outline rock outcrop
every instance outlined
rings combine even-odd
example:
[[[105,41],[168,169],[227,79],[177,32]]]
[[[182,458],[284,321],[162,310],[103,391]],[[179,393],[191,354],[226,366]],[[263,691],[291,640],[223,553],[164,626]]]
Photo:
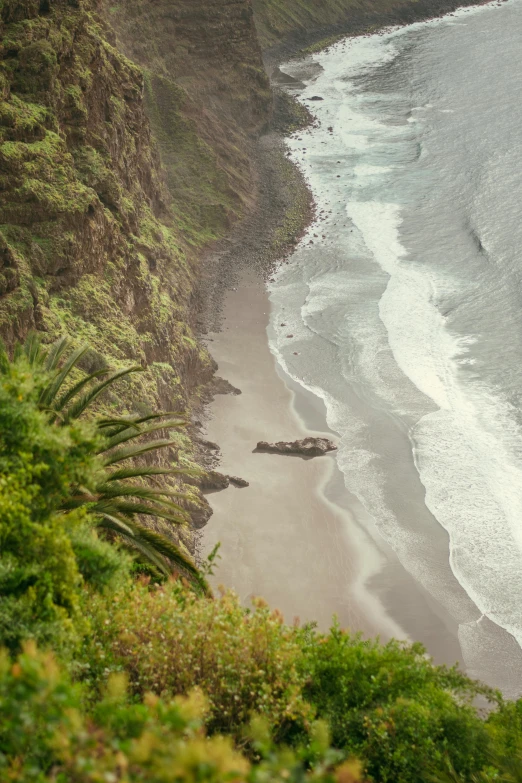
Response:
[[[201,490],[205,492],[212,492],[224,490],[230,486],[230,484],[238,488],[244,488],[249,486],[249,482],[242,478],[241,477],[226,475],[214,470],[208,470],[202,478],[197,481]]]
[[[230,480],[228,476],[214,470],[211,470],[206,473],[199,483],[200,488],[205,492],[212,491],[219,491],[227,488],[230,484]]]
[[[329,439],[323,438],[308,437],[301,440],[297,440],[292,442],[282,442],[270,443],[262,441],[257,444],[255,451],[273,453],[285,455],[296,455],[309,458],[314,457],[321,456],[337,448]]]
[[[249,482],[244,479],[240,477],[234,476],[230,476],[228,477],[229,479],[231,484],[238,488],[245,488],[249,486],[250,486]]]

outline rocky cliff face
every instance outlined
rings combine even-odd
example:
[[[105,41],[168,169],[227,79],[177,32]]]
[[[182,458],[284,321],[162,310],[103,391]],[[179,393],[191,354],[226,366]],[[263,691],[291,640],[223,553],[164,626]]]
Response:
[[[190,386],[190,370],[209,363],[194,341],[189,313],[195,277],[194,250],[223,233],[252,197],[253,179],[248,148],[252,138],[269,119],[270,98],[248,0],[225,2],[194,0],[132,0],[111,6],[110,15],[121,36],[121,46],[142,68],[124,57],[103,18],[103,7],[95,0],[6,0],[1,5],[2,46],[0,135],[1,225],[0,332],[11,343],[34,327],[52,335],[65,329],[92,342],[94,348],[121,359],[133,356],[148,364],[170,364],[176,374],[176,385]],[[157,142],[151,138],[149,116],[155,129]]]
[[[37,327],[51,338],[62,330],[89,341],[95,351],[106,353],[117,362],[131,357],[151,366],[158,377],[157,388],[144,389],[145,403],[171,404],[180,394],[176,388],[197,364],[209,364],[196,345],[187,313],[194,281],[193,261],[169,208],[169,199],[144,107],[144,82],[142,72],[114,48],[114,39],[97,14],[94,2],[77,0],[11,0],[2,6],[2,83],[0,167],[1,179],[0,216],[4,278],[0,302],[0,330],[9,343]],[[173,392],[165,392],[165,383],[172,383]]]
[[[251,158],[252,140],[267,123],[270,114],[271,96],[256,34],[250,0],[108,0],[106,10],[123,51],[144,70],[147,109],[158,143],[176,213],[185,219],[184,229],[196,243],[221,236],[234,220],[252,205],[255,189]]]
[[[213,362],[194,336],[195,294],[199,277],[198,253],[249,206],[255,187],[248,146],[270,116],[270,94],[257,42],[249,0],[128,0],[106,7],[97,0],[0,0],[1,61],[0,83],[0,334],[10,346],[35,328],[49,341],[64,332],[91,345],[87,369],[96,369],[106,358],[114,365],[138,361],[149,371],[121,385],[121,399],[112,401],[126,409],[186,409],[199,385],[211,376]],[[191,443],[185,438],[179,445],[187,460]],[[106,21],[109,16],[119,37]]]

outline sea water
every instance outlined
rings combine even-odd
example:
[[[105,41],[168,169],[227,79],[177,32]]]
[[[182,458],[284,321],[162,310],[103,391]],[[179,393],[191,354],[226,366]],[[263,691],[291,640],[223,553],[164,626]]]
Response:
[[[296,96],[311,108],[319,123],[287,140],[292,156],[308,179],[317,207],[317,219],[287,264],[283,264],[271,284],[271,348],[288,374],[325,400],[329,426],[341,436],[338,460],[346,485],[374,522],[374,536],[393,549],[403,566],[456,619],[464,659],[470,669],[495,682],[495,675],[476,666],[482,645],[499,666],[511,666],[522,642],[522,139],[522,1],[512,0],[463,10],[442,19],[343,41],[299,63],[289,63],[282,69],[302,81]],[[498,638],[479,630],[486,619],[502,632]]]

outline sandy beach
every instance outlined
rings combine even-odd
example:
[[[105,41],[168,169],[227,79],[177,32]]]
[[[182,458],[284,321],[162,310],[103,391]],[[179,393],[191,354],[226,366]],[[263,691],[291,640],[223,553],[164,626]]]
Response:
[[[210,408],[205,437],[221,445],[220,471],[249,480],[249,488],[230,488],[208,495],[214,514],[203,533],[202,550],[207,553],[219,541],[221,557],[212,584],[234,589],[247,605],[252,596],[261,596],[283,612],[286,620],[315,621],[321,629],[328,628],[335,613],[342,626],[371,637],[417,639],[426,644],[437,662],[454,663],[460,658],[456,624],[431,601],[382,544],[378,547],[358,522],[363,510],[345,488],[334,454],[310,460],[253,451],[259,440],[292,440],[314,434],[335,438],[327,426],[322,401],[305,391],[281,371],[270,351],[266,331],[270,305],[263,281],[254,272],[246,271],[238,285],[225,296],[222,329],[211,335],[210,349],[219,366],[218,374],[241,390],[241,395],[217,395]]]

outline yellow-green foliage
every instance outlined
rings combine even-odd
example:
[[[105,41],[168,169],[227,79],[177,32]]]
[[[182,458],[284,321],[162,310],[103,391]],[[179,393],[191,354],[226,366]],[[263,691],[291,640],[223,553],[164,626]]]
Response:
[[[0,645],[16,651],[26,639],[36,639],[40,644],[52,645],[64,654],[79,644],[90,625],[80,607],[82,590],[86,583],[98,591],[129,587],[130,559],[115,546],[97,538],[93,520],[87,513],[100,478],[104,480],[106,474],[97,455],[101,439],[93,426],[83,422],[52,424],[41,396],[51,378],[40,367],[31,366],[26,352],[21,352],[16,361],[9,362],[0,345]],[[83,505],[65,513],[64,507],[73,508],[79,503],[68,504],[72,496],[77,496],[87,492]]]
[[[233,593],[228,593],[216,600],[197,600],[174,583],[151,591],[146,585],[136,586],[130,601],[120,595],[97,619],[100,644],[94,646],[90,665],[106,665],[107,656],[124,667],[129,674],[132,690],[141,693],[151,690],[157,693],[184,694],[197,685],[203,689],[209,700],[209,728],[213,731],[232,733],[240,740],[242,729],[254,713],[266,716],[278,741],[297,725],[304,730],[309,724],[311,710],[301,695],[304,679],[298,668],[299,641],[294,629],[284,625],[280,613],[270,610],[262,600],[255,601],[253,610],[246,613]]]
[[[210,373],[210,361],[193,336],[189,307],[194,285],[193,249],[215,235],[192,221],[187,190],[173,211],[145,112],[143,74],[108,41],[108,31],[97,14],[101,7],[95,0],[46,2],[5,0],[0,9],[0,29],[3,47],[0,68],[0,231],[5,243],[8,270],[1,269],[0,332],[9,345],[34,328],[46,331],[51,338],[66,330],[75,338],[91,340],[94,350],[120,362],[131,358],[145,365],[153,362],[171,368],[164,378],[157,372],[137,380],[127,400],[139,398],[150,408],[178,409],[186,406],[190,393],[187,370],[203,378]],[[193,153],[201,169],[208,168],[206,153],[197,147]]]
[[[234,749],[231,738],[217,735],[207,738],[204,727],[208,704],[204,695],[197,689],[186,696],[163,700],[148,693],[139,703],[130,703],[126,697],[126,675],[112,675],[102,698],[87,715],[82,708],[80,692],[60,669],[51,655],[38,652],[34,644],[29,644],[16,660],[12,661],[0,650],[0,779],[17,783],[119,783],[268,783],[357,783],[361,780],[358,765],[353,761],[334,770],[340,755],[328,750],[328,733],[320,726],[314,734],[311,747],[315,757],[308,770],[297,754],[273,747],[265,724],[257,721],[252,732],[257,751],[255,764]]]
[[[151,691],[166,699],[201,688],[209,703],[206,725],[209,732],[230,734],[237,744],[256,750],[248,727],[254,714],[263,717],[275,739],[296,748],[308,748],[307,761],[313,761],[314,722],[321,719],[329,725],[334,746],[346,758],[359,757],[367,780],[373,783],[427,783],[451,768],[458,782],[498,780],[508,746],[518,758],[522,744],[522,703],[505,706],[498,694],[472,681],[456,669],[435,666],[426,656],[422,647],[393,641],[385,645],[344,632],[335,625],[328,634],[284,624],[279,613],[257,600],[251,610],[244,609],[232,592],[214,600],[198,598],[176,583],[157,588],[141,582],[130,592],[116,594],[110,601],[89,598],[86,608],[93,630],[78,660],[78,671],[96,694],[111,673],[124,671],[128,674],[130,688],[136,699]],[[474,704],[479,695],[491,700],[492,711],[487,721]]]

